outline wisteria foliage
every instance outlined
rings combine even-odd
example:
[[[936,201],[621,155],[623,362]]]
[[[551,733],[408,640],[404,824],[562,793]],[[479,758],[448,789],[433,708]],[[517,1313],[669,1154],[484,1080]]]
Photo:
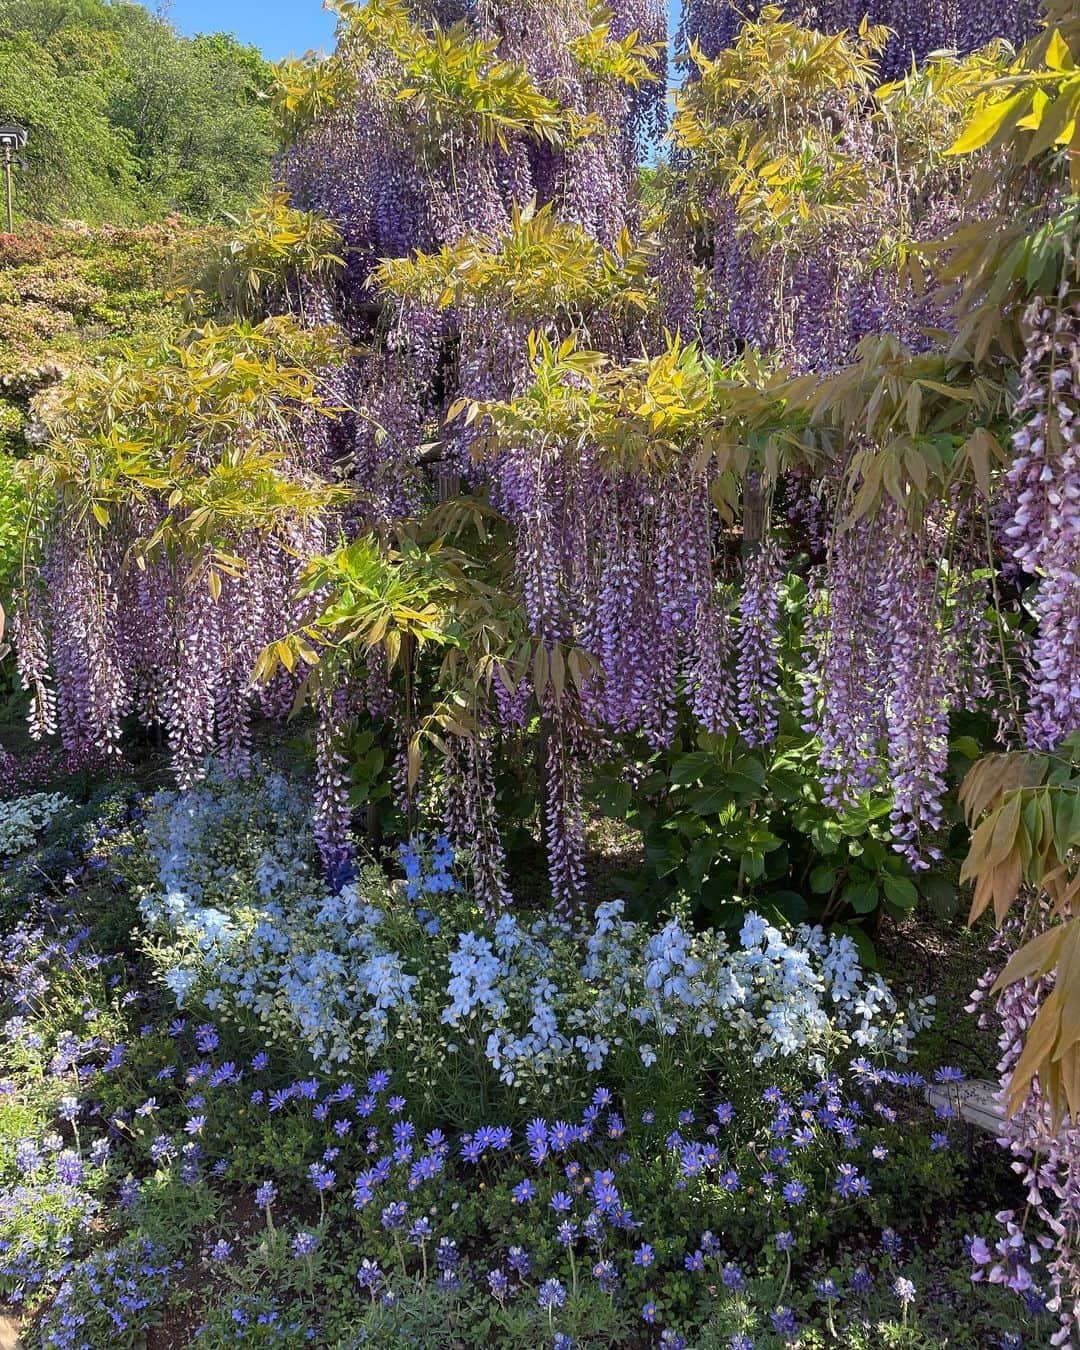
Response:
[[[181,783],[195,782],[211,749],[244,773],[254,712],[283,718],[307,694],[317,713],[318,838],[328,872],[343,879],[351,846],[347,728],[359,717],[394,720],[389,770],[405,807],[434,792],[457,844],[470,844],[489,905],[508,896],[491,788],[495,749],[536,726],[542,821],[556,898],[570,907],[583,887],[582,796],[589,763],[623,737],[666,748],[687,709],[709,730],[768,746],[781,721],[782,582],[801,541],[779,504],[811,489],[819,555],[805,640],[804,723],[821,738],[830,800],[891,791],[896,846],[918,867],[934,860],[951,714],[1002,683],[1001,644],[990,642],[983,614],[996,598],[979,547],[988,510],[1007,518],[986,460],[989,429],[1008,414],[1002,355],[944,357],[957,324],[924,241],[972,227],[972,184],[985,165],[951,153],[969,108],[1012,59],[1002,42],[961,59],[994,37],[1018,44],[1036,27],[1030,6],[880,4],[865,18],[846,5],[766,6],[736,26],[733,6],[686,11],[691,67],[651,196],[637,166],[663,115],[665,15],[649,0],[598,11],[579,4],[410,7],[402,0],[341,3],[335,56],[283,65],[274,94],[290,141],[279,164],[284,191],[255,213],[230,266],[202,268],[203,284],[231,302],[236,324],[194,340],[200,357],[228,348],[231,375],[206,394],[216,420],[169,421],[106,382],[54,421],[62,473],[52,475],[39,584],[29,585],[14,624],[36,732],[112,751],[128,717],[165,729]],[[457,536],[479,518],[477,565],[492,575],[430,640],[466,652],[431,675],[425,642],[374,622],[349,630],[364,659],[337,660],[302,684],[325,654],[311,627],[342,595],[310,583],[312,560],[365,536],[392,548],[433,515]],[[1005,535],[1018,566],[1038,570],[1028,732],[1045,744],[1061,738],[1074,714],[1075,563],[1066,529],[1045,556],[1016,538],[1019,527],[1051,534],[1020,478],[1058,472],[1068,500],[1069,453],[1040,466],[1039,410],[1049,354],[1071,343],[1065,303],[1050,317],[1033,310]],[[265,333],[244,317],[255,291],[294,314]],[[421,780],[414,749],[436,725],[445,768]],[[854,412],[829,382],[861,367],[872,375]],[[263,390],[232,426],[252,359]],[[390,641],[383,678],[372,701],[370,651]],[[894,411],[888,426],[862,415],[885,401]],[[191,372],[175,354],[156,368]],[[152,454],[137,431],[150,418]]]

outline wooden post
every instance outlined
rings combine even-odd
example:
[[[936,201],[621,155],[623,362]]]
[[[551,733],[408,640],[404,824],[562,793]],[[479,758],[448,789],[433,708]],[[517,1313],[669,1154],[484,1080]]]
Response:
[[[742,538],[741,550],[743,559],[747,560],[757,552],[763,536],[765,507],[764,495],[759,474],[747,474],[743,491]]]

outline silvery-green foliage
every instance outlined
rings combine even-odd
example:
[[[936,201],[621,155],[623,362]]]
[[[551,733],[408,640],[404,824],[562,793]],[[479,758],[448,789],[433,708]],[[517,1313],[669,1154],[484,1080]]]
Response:
[[[8,801],[0,801],[0,857],[11,857],[21,852],[33,844],[38,836],[62,810],[72,803],[63,794],[34,793]]]

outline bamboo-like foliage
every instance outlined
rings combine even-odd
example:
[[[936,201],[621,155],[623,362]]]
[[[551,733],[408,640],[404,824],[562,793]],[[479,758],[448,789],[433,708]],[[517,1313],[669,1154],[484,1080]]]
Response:
[[[312,53],[299,58],[291,57],[270,66],[273,78],[266,95],[273,108],[283,140],[292,140],[329,116],[353,95],[356,86],[352,72],[340,61]]]
[[[1075,773],[1080,744],[1075,737],[1057,757],[1020,752],[985,756],[969,772],[960,794],[973,834],[962,877],[975,883],[970,922],[991,906],[997,923],[1002,923],[1025,887],[1048,896],[1053,923],[1021,946],[994,983],[995,992],[1020,980],[1052,977],[1053,987],[1040,1008],[1008,1086],[1008,1108],[1011,1115],[1026,1102],[1036,1076],[1057,1130],[1067,1115],[1080,1120],[1080,917],[1075,914],[1080,888],[1077,853],[1080,848],[1080,777]]]
[[[289,672],[311,668],[295,694],[298,707],[341,679],[341,664],[350,665],[356,653],[378,649],[385,658],[387,672],[404,677],[407,705],[407,772],[410,788],[417,783],[425,743],[447,755],[447,737],[468,739],[478,733],[478,705],[495,677],[509,682],[508,668],[529,658],[521,643],[520,597],[499,587],[489,560],[448,544],[444,535],[431,535],[446,513],[436,513],[416,530],[405,530],[394,546],[365,535],[307,564],[299,585],[299,597],[318,601],[310,621],[266,647],[256,665],[252,679],[266,685],[282,667]],[[430,690],[421,690],[424,658],[427,651],[439,652]],[[580,680],[580,658],[572,657],[570,668]]]
[[[342,0],[334,6],[345,26],[339,36],[339,50],[345,57],[352,49],[380,55],[385,72],[378,83],[381,96],[398,107],[402,126],[417,136],[436,141],[451,125],[473,133],[482,145],[499,144],[505,151],[511,136],[525,134],[542,142],[561,144],[589,135],[596,125],[542,92],[522,67],[499,58],[499,43],[471,36],[464,21],[444,30],[439,24],[417,24],[405,0],[369,0],[361,5]],[[632,51],[624,59],[633,61]]]
[[[783,236],[794,246],[793,232],[801,239],[863,207],[874,186],[866,157],[844,145],[840,113],[849,112],[871,94],[876,59],[885,45],[887,30],[864,23],[856,34],[825,35],[786,20],[779,6],[766,6],[757,21],[745,28],[736,44],[711,61],[692,43],[689,55],[697,76],[680,93],[670,135],[677,148],[693,155],[693,178],[720,184],[733,200],[740,224],[762,248]],[[689,197],[700,201],[702,183],[693,183]]]
[[[449,414],[478,426],[474,450],[480,457],[532,438],[549,447],[596,449],[610,469],[630,473],[664,473],[680,462],[700,473],[716,460],[717,473],[766,471],[774,478],[817,461],[821,447],[808,430],[809,416],[804,406],[811,382],[791,379],[783,370],[761,370],[752,352],[730,364],[668,333],[663,351],[619,365],[602,353],[581,348],[573,337],[556,344],[539,332],[529,336],[532,382],[516,397],[507,401],[460,401]]]
[[[650,272],[653,249],[648,237],[634,241],[624,229],[613,250],[606,249],[577,224],[560,220],[549,204],[538,209],[513,207],[509,229],[499,237],[472,234],[432,255],[418,252],[407,258],[384,260],[373,275],[374,284],[385,294],[442,307],[492,303],[501,310],[534,322],[570,313],[579,316],[602,309],[616,311],[629,307],[647,313],[655,303],[655,284]]]
[[[845,518],[848,524],[875,515],[884,500],[917,517],[957,486],[973,486],[985,501],[990,499],[992,475],[1008,460],[994,427],[1000,432],[1008,406],[1005,385],[938,350],[917,354],[889,334],[863,339],[854,364],[815,384],[810,401],[811,421],[816,428],[831,428],[844,444],[854,448],[844,463],[845,497],[851,499]]]
[[[211,550],[219,569],[233,574],[241,565],[230,545],[249,531],[274,531],[284,520],[318,517],[341,496],[341,490],[302,470],[301,437],[312,419],[328,419],[334,410],[314,370],[340,359],[342,348],[336,334],[302,329],[289,317],[280,317],[257,324],[205,325],[182,345],[168,341],[132,348],[126,360],[98,369],[84,369],[63,389],[48,412],[51,437],[47,449],[27,466],[37,511],[43,515],[59,509],[67,531],[90,526],[117,530],[132,558],[144,558],[158,549],[173,549],[193,558]]]
[[[661,44],[646,42],[638,30],[630,31],[620,38],[612,34],[612,11],[599,4],[589,13],[589,30],[569,42],[569,51],[581,69],[594,79],[635,88],[657,81],[656,63],[662,54]]]
[[[226,217],[233,228],[224,232],[219,226],[196,234],[187,256],[178,265],[171,292],[195,307],[209,303],[240,318],[253,319],[285,301],[293,290],[302,313],[302,295],[297,286],[300,277],[327,284],[343,267],[341,234],[334,223],[317,212],[292,208],[287,193],[280,187],[251,206],[242,218]]]

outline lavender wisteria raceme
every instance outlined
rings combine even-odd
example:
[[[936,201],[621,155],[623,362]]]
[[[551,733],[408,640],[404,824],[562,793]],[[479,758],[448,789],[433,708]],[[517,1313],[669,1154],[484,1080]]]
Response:
[[[892,639],[889,702],[887,714],[887,750],[895,803],[891,814],[893,837],[913,867],[924,868],[940,855],[937,846],[925,840],[941,826],[948,751],[948,689],[941,642],[937,600],[938,570],[928,566],[922,549],[909,533],[898,537],[888,572],[878,579],[886,626]]]
[[[1004,1232],[993,1246],[978,1238],[971,1248],[975,1279],[1000,1284],[1026,1297],[1038,1297],[1039,1287],[1048,1279],[1051,1295],[1045,1306],[1058,1318],[1059,1326],[1049,1339],[1053,1346],[1073,1346],[1080,1332],[1080,1125],[1067,1120],[1056,1132],[1051,1129],[1050,1114],[1036,1078],[1022,1107],[1004,1122],[1000,1142],[1012,1154],[1013,1168],[1024,1187],[1027,1208],[1021,1215],[1006,1209],[996,1216]],[[985,1000],[999,972],[996,966],[986,972],[973,993],[969,1011],[978,1013],[982,1026],[996,1025],[1001,1056],[997,1069],[1002,1084],[1001,1101],[1036,1017],[1053,985],[1053,978],[1016,981],[1001,992],[992,1010]],[[1049,919],[1045,903],[1030,897],[1024,918],[1010,920],[994,938],[993,948],[1007,958],[1020,943],[1044,930]]]
[[[52,735],[57,728],[56,694],[50,669],[47,632],[45,628],[40,594],[33,592],[16,609],[14,617],[14,631],[18,674],[23,687],[30,695],[28,719],[30,733],[35,740]]]
[[[21,678],[31,694],[31,731],[40,738],[57,729],[67,752],[113,755],[119,746],[121,719],[134,712],[145,725],[165,728],[178,781],[190,784],[202,774],[207,756],[218,751],[234,773],[246,773],[250,751],[250,725],[257,699],[251,677],[259,653],[298,612],[293,597],[301,559],[320,551],[320,529],[295,521],[286,525],[285,539],[247,537],[234,546],[247,563],[233,576],[220,576],[217,595],[210,588],[211,557],[180,561],[158,551],[139,568],[125,562],[123,535],[81,536],[60,519],[48,539],[41,574],[22,597],[15,619]],[[262,695],[262,713],[282,716],[290,712],[296,683],[288,676]]]
[[[781,623],[779,590],[783,577],[782,556],[773,540],[762,541],[746,562],[739,606],[738,649],[736,672],[740,726],[744,738],[750,746],[765,745],[774,738],[778,727],[778,700]]]
[[[793,21],[812,25],[825,32],[857,29],[865,15],[872,24],[885,24],[892,32],[881,62],[882,78],[896,78],[932,52],[951,49],[970,53],[997,37],[1019,46],[1036,30],[1040,13],[1039,0],[990,0],[979,4],[964,0],[780,0],[784,14]],[[734,42],[743,23],[757,17],[763,7],[763,0],[689,0],[683,10],[679,36],[683,43],[695,40],[710,58]]]
[[[831,539],[831,555],[826,566],[815,574],[806,631],[808,654],[804,677],[807,729],[816,732],[821,742],[821,760],[826,801],[837,808],[851,804],[878,782],[880,771],[880,744],[884,733],[888,635],[883,632],[877,589],[883,533],[864,523]]]
[[[1030,607],[1039,624],[1030,658],[1030,705],[1025,728],[1026,739],[1037,748],[1052,749],[1080,726],[1080,344],[1080,308],[1039,300],[1032,303],[1025,316],[1027,341],[1015,411],[1020,423],[1013,436],[1014,457],[1006,475],[1005,496],[1009,513],[1001,531],[1004,544],[1021,570],[1036,580]]]
[[[483,728],[478,734],[454,744],[445,761],[442,787],[444,819],[448,835],[456,851],[470,858],[476,894],[486,913],[491,914],[510,902],[511,897],[507,882],[506,861],[496,809],[493,763],[493,736]]]
[[[335,889],[345,882],[354,853],[350,829],[352,816],[349,767],[345,743],[351,720],[355,712],[355,693],[353,689],[339,688],[331,692],[320,690],[317,707],[314,836],[325,871]]]
[[[998,661],[986,630],[987,583],[978,576],[977,555],[965,560],[959,547],[948,562],[942,561],[947,513],[932,514],[918,531],[897,520],[894,510],[887,509],[831,536],[827,562],[812,573],[811,601],[805,633],[804,726],[819,737],[826,801],[838,809],[854,805],[862,795],[886,783],[893,794],[892,827],[894,846],[917,868],[924,868],[937,856],[933,836],[942,823],[950,714],[989,692],[989,674]]]

